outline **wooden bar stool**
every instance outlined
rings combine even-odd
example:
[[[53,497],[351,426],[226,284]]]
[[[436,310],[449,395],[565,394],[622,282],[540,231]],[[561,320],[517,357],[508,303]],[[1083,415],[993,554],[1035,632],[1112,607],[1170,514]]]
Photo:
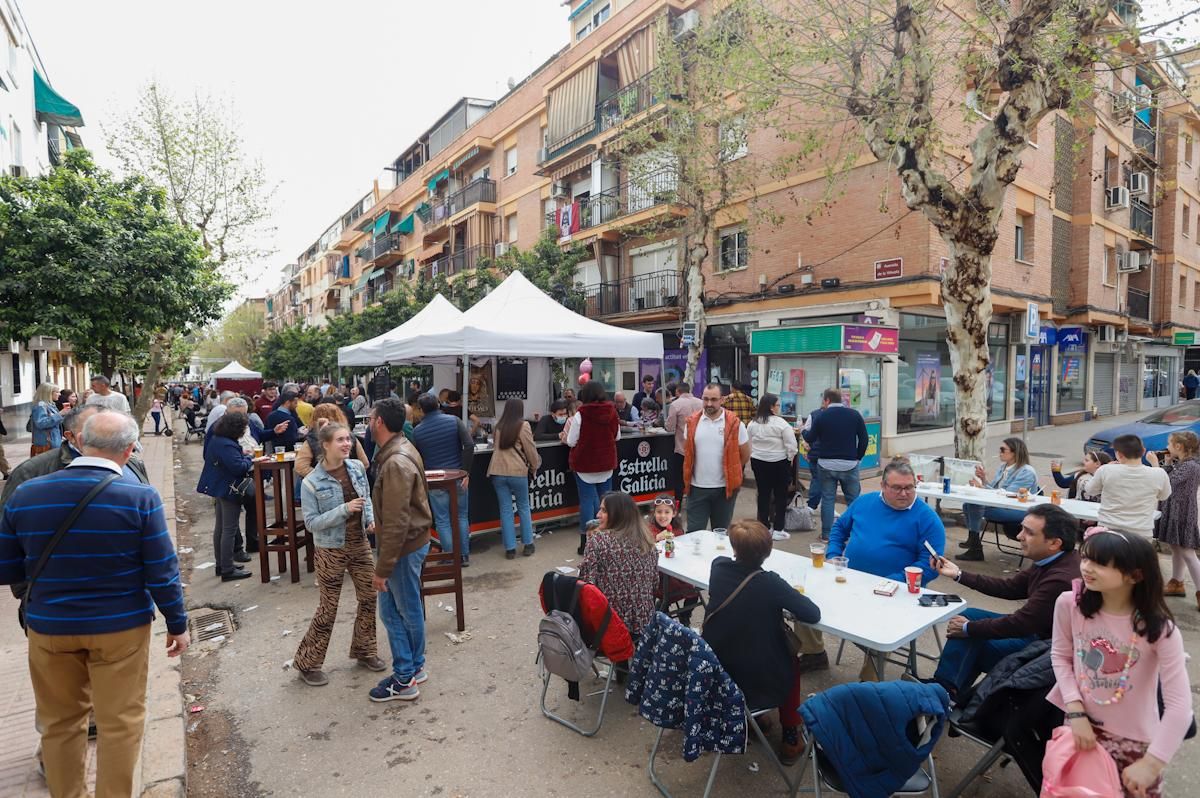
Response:
[[[256,461],[254,465],[255,497],[259,542],[260,576],[263,583],[271,581],[269,553],[276,552],[278,556],[278,569],[281,574],[287,572],[290,559],[292,583],[299,582],[299,548],[304,547],[306,566],[308,573],[314,572],[314,542],[311,534],[306,530],[302,516],[298,513],[294,485],[294,459],[272,460]],[[267,524],[265,489],[266,474],[274,474],[273,521]],[[284,541],[280,543],[270,543],[271,537],[283,537]]]
[[[458,632],[465,631],[465,612],[461,560],[457,551],[439,551],[428,554],[422,568],[421,579],[421,592],[423,607],[425,596],[453,593],[455,597],[457,621]],[[451,539],[456,541],[458,529],[457,483],[469,475],[465,470],[452,469],[441,472],[426,472],[426,483],[429,490],[439,489],[448,491],[449,496]]]

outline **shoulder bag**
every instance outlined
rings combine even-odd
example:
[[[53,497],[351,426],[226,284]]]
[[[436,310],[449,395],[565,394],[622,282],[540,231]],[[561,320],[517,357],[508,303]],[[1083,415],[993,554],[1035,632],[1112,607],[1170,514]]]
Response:
[[[733,601],[746,585],[755,577],[764,572],[760,568],[746,576],[733,592],[717,607],[710,612],[706,612],[701,628],[701,634],[703,634],[704,628],[709,620]],[[791,656],[795,657],[801,654],[801,643],[793,628],[781,617],[780,622],[787,647]]]
[[[28,635],[28,628],[26,620],[26,609],[31,596],[33,587],[47,564],[54,550],[90,502],[110,484],[119,478],[118,474],[111,472],[90,489],[68,514],[45,546],[37,562],[31,571],[18,607],[18,616],[21,627]]]

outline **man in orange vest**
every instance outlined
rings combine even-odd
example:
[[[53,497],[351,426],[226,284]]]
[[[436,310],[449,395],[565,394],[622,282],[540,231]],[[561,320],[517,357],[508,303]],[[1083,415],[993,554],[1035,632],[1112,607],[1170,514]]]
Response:
[[[713,528],[725,528],[731,523],[738,490],[742,485],[744,469],[750,458],[751,448],[746,428],[735,413],[722,407],[722,397],[719,385],[709,383],[702,392],[702,409],[687,418],[684,448],[684,491],[687,497],[687,532],[708,528],[710,520]]]

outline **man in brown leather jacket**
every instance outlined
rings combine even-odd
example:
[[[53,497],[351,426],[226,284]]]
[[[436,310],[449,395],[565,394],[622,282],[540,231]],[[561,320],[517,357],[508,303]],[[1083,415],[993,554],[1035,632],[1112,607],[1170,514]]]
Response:
[[[376,403],[370,413],[369,428],[377,447],[370,471],[379,555],[373,584],[379,593],[379,613],[386,628],[393,659],[393,672],[370,691],[371,701],[414,700],[419,696],[419,685],[429,678],[424,667],[425,631],[420,579],[423,563],[429,550],[432,515],[429,504],[421,455],[403,433],[406,416],[404,403],[389,397]]]

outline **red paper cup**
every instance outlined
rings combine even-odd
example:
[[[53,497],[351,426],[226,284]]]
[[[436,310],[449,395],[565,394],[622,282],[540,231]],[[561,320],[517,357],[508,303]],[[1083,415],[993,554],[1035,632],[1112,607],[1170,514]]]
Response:
[[[905,574],[908,592],[915,594],[920,593],[921,585],[921,579],[923,571],[920,567],[914,566],[909,566],[905,568]]]

